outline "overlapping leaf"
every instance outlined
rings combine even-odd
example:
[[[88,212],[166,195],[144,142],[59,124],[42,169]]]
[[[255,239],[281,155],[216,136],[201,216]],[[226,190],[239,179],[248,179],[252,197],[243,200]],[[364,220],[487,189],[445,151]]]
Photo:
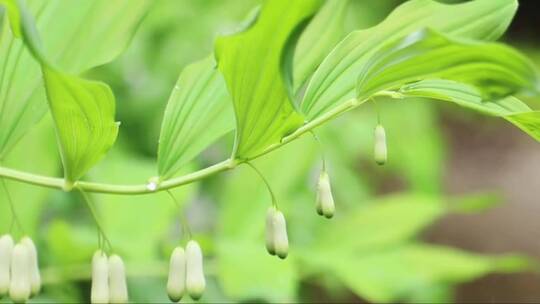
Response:
[[[59,0],[34,0],[28,2],[30,15],[36,16],[37,30],[43,34],[42,43],[48,59],[56,64],[62,71],[77,74],[90,68],[110,61],[118,55],[126,46],[152,1],[148,0],[124,0],[114,1],[98,0],[94,1],[78,0],[69,1]],[[0,158],[4,157],[18,140],[42,117],[47,110],[46,97],[39,65],[24,46],[22,40],[14,38],[10,26],[3,26],[0,38]],[[6,25],[8,20],[3,20]]]
[[[50,109],[54,119],[66,178],[68,182],[77,181],[111,148],[115,141],[118,133],[118,125],[115,121],[115,100],[111,89],[104,83],[86,80],[75,76],[70,76],[46,66],[42,66]]]
[[[293,74],[294,74],[293,81],[295,92],[306,83],[309,78],[318,66],[332,49],[345,35],[345,26],[344,26],[347,9],[349,6],[349,0],[330,0],[325,4],[313,18],[302,34],[300,38],[295,52]]]
[[[260,152],[267,146],[278,142],[285,135],[289,133],[303,123],[303,117],[297,113],[292,102],[292,90],[291,81],[293,76],[291,71],[292,57],[296,40],[305,22],[318,8],[320,0],[296,0],[290,1],[280,0],[278,1],[268,1],[262,9],[257,21],[252,27],[245,31],[231,36],[219,37],[216,43],[216,56],[218,60],[218,67],[222,71],[232,98],[236,117],[236,141],[233,156],[240,158],[249,158]]]
[[[38,63],[43,77],[50,109],[53,117],[65,173],[66,184],[68,188],[85,174],[110,148],[116,139],[118,131],[118,124],[114,121],[115,109],[115,101],[111,89],[104,83],[86,80],[69,74],[56,67],[53,59],[57,54],[51,53],[42,42],[33,17],[22,1],[16,6],[19,11],[21,31],[25,47]],[[95,57],[88,58],[84,61],[80,61],[80,57],[66,53],[62,53],[62,63],[71,66],[71,69],[84,69],[88,67],[88,63],[97,64],[105,60],[120,49],[124,42],[120,41],[120,44],[101,54],[98,47]],[[100,38],[89,29],[87,38],[96,40]],[[92,13],[87,11],[88,17],[92,20]],[[15,65],[13,69],[19,70],[21,66]],[[28,104],[21,108],[26,111]],[[60,38],[53,36],[52,40]],[[78,54],[79,49],[72,54]],[[117,37],[121,40],[126,40],[121,37]],[[99,6],[98,2],[92,4]],[[41,6],[42,10],[47,4]],[[66,37],[61,37],[63,41]]]
[[[302,111],[310,120],[347,100],[355,97],[355,89],[359,72],[369,58],[386,44],[421,28],[428,27],[446,33],[466,38],[493,40],[497,38],[505,31],[515,12],[517,5],[516,0],[505,0],[473,1],[460,4],[448,5],[429,0],[413,0],[402,5],[398,8],[383,22],[372,28],[353,32],[340,42],[326,58],[311,78],[302,103]]]
[[[438,100],[449,101],[482,113],[503,118],[510,122],[538,141],[540,141],[540,112],[531,110],[525,103],[514,97],[508,97],[501,99],[483,101],[480,91],[470,86],[452,81],[437,79],[429,79],[405,85],[398,91],[406,97],[423,97]]]
[[[403,84],[430,78],[438,78],[456,81],[474,86],[481,94],[482,100],[489,100],[504,97],[522,91],[537,93],[540,87],[540,82],[533,64],[525,57],[510,47],[496,43],[485,43],[452,39],[431,30],[420,30],[385,46],[367,60],[364,66],[360,69],[357,87],[357,99],[364,100],[377,92],[399,88]]]
[[[217,139],[234,128],[234,117],[232,111],[231,101],[226,88],[225,83],[220,73],[216,68],[215,61],[211,56],[185,68],[179,78],[168,102],[164,117],[160,136],[158,154],[158,171],[160,178],[166,179],[172,176],[184,165]]]

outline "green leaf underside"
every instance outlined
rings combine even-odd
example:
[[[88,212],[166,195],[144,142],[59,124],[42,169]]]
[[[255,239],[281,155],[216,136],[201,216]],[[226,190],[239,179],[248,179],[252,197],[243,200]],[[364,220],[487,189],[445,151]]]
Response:
[[[244,32],[233,35],[218,38],[216,42],[216,56],[219,68],[223,74],[233,101],[236,120],[236,139],[233,156],[242,159],[248,158],[256,155],[269,145],[279,142],[281,138],[291,132],[303,123],[304,119],[295,109],[286,82],[292,71],[283,70],[284,64],[283,60],[288,51],[287,47],[295,46],[289,39],[297,32],[299,28],[318,8],[320,0],[296,0],[290,1],[280,0],[278,1],[267,1],[261,11],[257,21],[253,26]]]
[[[366,61],[359,74],[357,90],[357,98],[362,101],[377,92],[399,88],[402,84],[417,81],[428,78],[439,78],[456,81],[474,86],[481,94],[483,100],[498,99],[524,90],[537,93],[540,81],[533,65],[528,59],[510,47],[496,43],[487,43],[467,41],[452,39],[431,30],[420,30],[385,46]]]
[[[405,97],[421,97],[452,102],[456,104],[479,112],[485,114],[503,118],[513,124],[526,133],[538,141],[540,141],[540,112],[531,110],[525,103],[514,97],[508,97],[497,100],[483,100],[480,92],[475,87],[449,80],[433,79],[428,79],[417,82],[408,84],[401,87],[398,91]]]
[[[55,122],[57,135],[66,178],[68,182],[75,182],[84,175],[111,148],[115,141],[118,133],[118,123],[114,121],[115,107],[115,101],[111,89],[104,83],[88,80],[64,74],[49,67],[43,66],[43,72],[50,109]]]
[[[311,78],[302,102],[302,111],[310,121],[336,106],[355,97],[355,90],[359,72],[369,58],[388,42],[393,41],[422,28],[430,28],[445,33],[465,38],[489,40],[495,40],[505,31],[515,13],[517,6],[517,0],[503,0],[473,1],[460,4],[447,5],[430,0],[413,0],[400,6],[381,23],[374,27],[353,32],[340,42],[326,58]]]
[[[114,1],[98,0],[94,1],[78,0],[67,1],[63,0],[28,0],[28,14],[36,17],[36,26],[42,37],[43,48],[49,61],[53,62],[63,71],[73,74],[78,74],[90,68],[109,62],[123,51],[152,1],[146,0],[122,0]],[[0,39],[0,159],[4,157],[26,132],[43,117],[47,110],[46,96],[39,64],[26,49],[22,40],[14,38],[10,26],[5,26],[10,21],[5,18]]]
[[[234,118],[230,99],[222,75],[217,69],[213,57],[209,57],[184,68],[169,99],[163,120],[158,149],[158,171],[160,178],[165,179],[169,178],[201,152],[213,142],[234,128]]]
[[[293,81],[295,92],[304,85],[324,58],[332,49],[346,34],[344,26],[347,9],[349,6],[349,0],[329,0],[312,19],[299,40],[295,51],[293,75]]]

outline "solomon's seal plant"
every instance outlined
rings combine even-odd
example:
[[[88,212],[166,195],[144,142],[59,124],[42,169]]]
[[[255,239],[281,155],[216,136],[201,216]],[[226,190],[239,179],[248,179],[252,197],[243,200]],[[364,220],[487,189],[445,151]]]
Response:
[[[66,42],[51,39],[40,21],[50,13],[47,1],[0,0],[5,12],[0,36],[0,84],[10,72],[12,81],[8,89],[0,86],[0,163],[29,129],[47,113],[51,113],[63,168],[63,177],[44,176],[0,166],[0,175],[4,191],[8,193],[4,179],[77,193],[86,203],[98,229],[97,249],[91,261],[91,283],[90,299],[92,303],[124,303],[128,301],[125,264],[120,257],[112,253],[113,239],[108,238],[92,200],[96,193],[131,195],[168,191],[244,165],[254,170],[268,189],[272,201],[266,216],[266,250],[284,260],[290,250],[285,218],[271,185],[255,164],[257,159],[290,143],[337,117],[373,100],[380,102],[407,102],[407,98],[422,98],[449,102],[470,110],[504,119],[540,141],[540,114],[514,96],[520,94],[538,95],[540,88],[540,81],[536,70],[528,59],[518,51],[504,44],[493,42],[503,34],[515,12],[516,4],[513,0],[479,0],[449,6],[429,0],[412,0],[400,6],[386,19],[374,27],[345,34],[340,32],[345,0],[268,0],[254,12],[237,32],[217,37],[213,53],[185,68],[173,89],[164,114],[159,141],[156,174],[138,184],[122,185],[87,181],[85,176],[113,146],[121,127],[116,120],[114,94],[107,84],[80,76],[83,71],[110,61],[123,50],[152,1],[148,0],[100,0],[85,14],[78,14],[77,8],[67,5],[63,13],[96,18],[78,38],[88,49],[72,49]],[[28,237],[15,244],[10,234],[23,233],[24,227],[17,218],[16,205],[8,199],[14,224],[9,233],[0,238],[0,296],[9,296],[14,302],[25,302],[40,290],[41,282],[35,245]],[[177,303],[186,293],[194,300],[201,298],[206,287],[202,247],[190,237],[185,248],[176,247],[170,256],[167,292],[170,300]],[[228,159],[189,173],[187,164],[212,144],[233,131],[236,136]],[[317,183],[316,209],[319,214],[331,219],[335,212],[334,199],[325,165]],[[375,127],[374,159],[380,165],[387,160],[386,134],[381,124]],[[108,6],[127,7],[119,17],[104,12]],[[105,27],[114,21],[122,30],[108,31]],[[185,232],[189,232],[188,224],[182,217]],[[29,88],[39,88],[29,95]]]

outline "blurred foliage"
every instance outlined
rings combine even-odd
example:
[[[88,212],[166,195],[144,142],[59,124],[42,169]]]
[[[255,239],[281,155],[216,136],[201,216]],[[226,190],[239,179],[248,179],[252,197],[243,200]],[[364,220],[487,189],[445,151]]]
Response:
[[[461,198],[446,198],[441,191],[446,156],[446,144],[440,128],[435,104],[419,101],[380,101],[348,114],[317,130],[324,148],[308,135],[255,162],[268,179],[288,220],[291,249],[290,257],[282,261],[268,255],[264,247],[264,217],[271,198],[253,170],[245,166],[173,192],[208,258],[205,267],[210,283],[201,302],[246,301],[277,302],[318,301],[427,302],[452,301],[452,289],[459,283],[473,280],[491,272],[514,272],[529,268],[531,261],[516,255],[488,256],[423,242],[420,234],[437,220],[451,213],[475,213],[494,206],[500,200],[494,195],[474,195]],[[142,183],[157,173],[155,159],[158,135],[165,104],[183,66],[210,54],[217,33],[231,31],[259,1],[253,0],[163,0],[155,3],[127,51],[117,61],[87,72],[111,85],[117,100],[118,120],[122,121],[119,142],[100,164],[89,172],[90,179],[114,183]],[[15,182],[6,181],[26,233],[38,241],[45,291],[34,301],[83,302],[88,300],[90,257],[97,246],[96,229],[88,210],[77,193],[69,194]],[[126,258],[132,302],[166,302],[165,277],[168,257],[174,245],[185,241],[179,222],[179,210],[166,193],[138,196],[92,195],[113,249]],[[46,175],[59,175],[61,169],[50,116],[46,118],[15,147],[4,165]],[[337,214],[331,221],[315,214],[315,185],[323,152],[326,157],[337,206]],[[352,4],[347,17],[349,29],[367,27],[381,20],[399,1],[357,1]],[[387,129],[389,164],[380,168],[372,162],[372,133],[379,114]],[[229,156],[231,137],[218,143],[185,170],[190,171]],[[7,203],[0,205],[0,231],[9,231],[11,222]],[[530,54],[538,56],[539,52],[532,48]],[[6,194],[1,192],[1,200],[6,202]]]

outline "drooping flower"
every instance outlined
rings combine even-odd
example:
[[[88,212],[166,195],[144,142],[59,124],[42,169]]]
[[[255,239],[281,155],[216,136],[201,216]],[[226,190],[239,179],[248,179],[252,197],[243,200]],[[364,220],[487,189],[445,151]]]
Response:
[[[36,247],[33,241],[28,237],[23,237],[20,242],[26,246],[28,252],[29,260],[29,270],[31,290],[31,296],[34,296],[38,294],[41,288],[41,278],[39,269],[38,256]]]
[[[31,292],[31,287],[30,278],[29,255],[27,246],[21,243],[17,243],[13,248],[10,267],[11,269],[11,275],[10,282],[9,295],[11,299],[14,303],[25,303],[29,299]]]
[[[272,206],[268,208],[266,218],[266,231],[265,235],[266,239],[266,248],[268,252],[272,255],[275,255],[274,232],[274,226],[273,224],[274,214],[276,210],[274,206]]]
[[[386,136],[384,127],[380,124],[378,124],[375,129],[374,136],[374,158],[376,163],[380,165],[384,165],[386,163],[387,159],[387,151]]]
[[[329,177],[326,171],[322,171],[319,178],[317,190],[317,196],[316,207],[318,215],[323,215],[327,218],[332,218],[335,212],[335,206],[330,183]]]
[[[276,255],[282,259],[284,259],[287,257],[289,248],[285,217],[282,212],[278,210],[274,211],[272,223],[273,229],[273,240]]]
[[[92,260],[92,273],[91,296],[91,303],[96,304],[105,304],[109,302],[109,268],[107,255],[101,250],[97,250],[94,254]]]
[[[167,292],[170,300],[174,302],[179,302],[183,296],[186,288],[186,253],[182,247],[178,246],[173,251],[170,258],[169,271],[168,279],[167,284]]]
[[[10,279],[11,275],[10,272],[12,253],[14,245],[13,237],[7,234],[0,237],[0,298],[8,294],[10,286]]]
[[[126,281],[125,266],[123,260],[117,255],[113,255],[108,259],[109,281],[109,303],[128,303],[128,291]]]
[[[186,246],[186,289],[188,293],[192,299],[197,300],[201,298],[206,286],[203,267],[203,257],[201,249],[198,243],[194,240],[190,240]]]

